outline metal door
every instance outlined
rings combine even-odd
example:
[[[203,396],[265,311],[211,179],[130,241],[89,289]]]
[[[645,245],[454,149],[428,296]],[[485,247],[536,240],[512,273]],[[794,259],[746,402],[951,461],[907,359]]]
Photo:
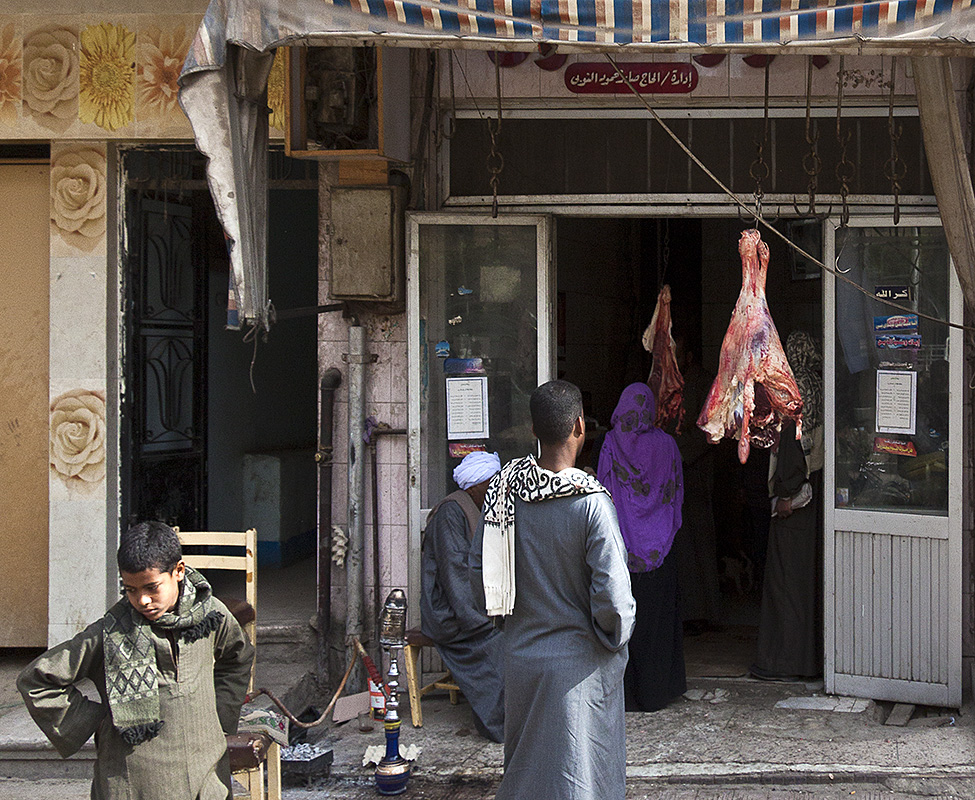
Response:
[[[133,189],[128,192],[128,267],[126,277],[126,343],[123,457],[126,479],[123,494],[123,523],[156,518],[192,531],[206,526],[205,476],[206,472],[206,273],[198,266],[201,235],[193,207],[189,203],[155,199],[152,192]]]
[[[503,461],[529,453],[533,446],[527,397],[538,384],[555,376],[553,224],[549,217],[533,215],[490,216],[469,214],[416,213],[408,216],[407,237],[409,252],[407,290],[409,376],[408,381],[409,560],[408,567],[410,597],[420,596],[420,535],[429,508],[454,488],[448,475],[466,451],[473,447],[499,452]],[[418,603],[410,603],[411,624],[417,623]]]
[[[825,520],[825,677],[827,692],[918,704],[957,706],[961,704],[962,408],[962,342],[960,332],[916,314],[959,322],[962,316],[961,295],[939,219],[902,220],[895,228],[889,220],[859,219],[844,228],[827,226],[826,262],[867,290],[867,295],[830,274],[824,282],[826,423]],[[886,306],[876,298],[886,296],[908,310]]]

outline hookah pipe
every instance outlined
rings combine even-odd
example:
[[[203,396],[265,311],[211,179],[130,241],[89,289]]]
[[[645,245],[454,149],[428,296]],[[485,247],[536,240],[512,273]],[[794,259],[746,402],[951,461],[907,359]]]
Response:
[[[262,694],[268,697],[281,711],[288,719],[292,725],[302,729],[309,729],[317,726],[326,721],[345,686],[357,659],[361,657],[371,680],[380,688],[385,697],[389,700],[389,691],[383,684],[382,678],[379,670],[358,639],[353,637],[352,641],[356,649],[341,681],[326,709],[318,719],[310,722],[302,722],[267,688],[259,688],[247,694],[244,700],[245,705]]]
[[[380,795],[398,795],[406,790],[411,771],[410,763],[399,754],[399,737],[401,722],[398,713],[398,677],[397,650],[405,647],[405,631],[407,604],[405,592],[401,589],[394,589],[388,595],[381,613],[379,643],[389,654],[388,687],[389,691],[384,722],[386,750],[375,771],[376,788]]]

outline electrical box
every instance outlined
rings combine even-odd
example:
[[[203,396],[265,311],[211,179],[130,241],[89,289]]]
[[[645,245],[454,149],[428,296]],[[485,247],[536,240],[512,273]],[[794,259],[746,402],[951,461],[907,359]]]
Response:
[[[285,140],[287,154],[292,157],[331,160],[350,158],[407,162],[409,158],[410,104],[410,51],[404,48],[374,47],[303,47],[291,46],[286,48],[285,92],[286,110]]]
[[[331,188],[330,295],[339,300],[392,304],[389,312],[401,310],[405,299],[405,219],[406,189],[400,186],[337,186]]]

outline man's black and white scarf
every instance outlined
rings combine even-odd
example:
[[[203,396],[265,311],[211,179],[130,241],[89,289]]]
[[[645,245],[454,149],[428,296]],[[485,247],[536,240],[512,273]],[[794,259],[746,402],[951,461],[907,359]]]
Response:
[[[580,470],[572,468],[555,473],[540,467],[532,455],[508,463],[492,480],[486,493],[484,507],[484,531],[482,551],[483,582],[488,616],[506,616],[512,613],[515,602],[515,498],[531,502],[607,491],[597,479]]]
[[[176,631],[183,642],[190,643],[205,637],[220,625],[224,615],[216,609],[209,584],[199,572],[187,566],[177,607],[151,623],[126,600],[117,603],[105,616],[103,626],[104,661],[106,686],[113,725],[127,744],[136,745],[155,737],[162,727],[156,657],[150,626]]]

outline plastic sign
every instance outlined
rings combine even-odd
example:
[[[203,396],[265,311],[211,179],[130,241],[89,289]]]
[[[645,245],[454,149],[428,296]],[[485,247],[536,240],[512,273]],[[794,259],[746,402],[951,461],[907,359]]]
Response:
[[[565,85],[570,92],[582,94],[622,94],[631,93],[630,85],[640,94],[690,93],[697,87],[699,74],[695,66],[689,63],[620,63],[621,75],[612,64],[587,62],[569,64],[564,74]]]

